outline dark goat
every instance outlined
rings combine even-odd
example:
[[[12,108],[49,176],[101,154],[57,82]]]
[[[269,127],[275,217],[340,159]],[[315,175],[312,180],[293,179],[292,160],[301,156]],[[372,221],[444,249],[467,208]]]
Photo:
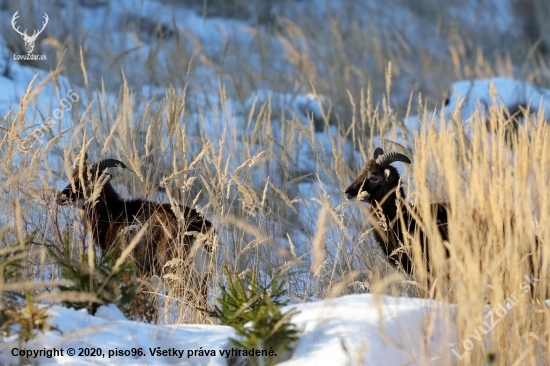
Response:
[[[395,162],[403,162],[411,165],[411,160],[403,154],[393,152],[385,154],[381,148],[376,148],[373,159],[369,160],[357,179],[344,191],[347,200],[357,198],[368,203],[370,216],[376,218],[373,223],[375,240],[391,262],[403,268],[407,274],[414,276],[412,252],[402,247],[406,242],[405,237],[417,237],[420,243],[423,262],[426,266],[427,271],[431,274],[430,261],[430,243],[422,229],[435,222],[442,241],[449,241],[448,224],[449,206],[444,203],[431,204],[432,222],[417,223],[418,216],[410,206],[405,205],[402,201],[405,197],[403,188],[399,186],[400,176],[395,167],[389,165]],[[535,277],[538,273],[539,253],[541,246],[540,239],[536,235],[535,253],[521,253],[527,260],[531,275]],[[482,230],[488,230],[488,220],[474,210],[474,214]],[[445,246],[444,251],[447,259],[449,256],[449,251]],[[510,223],[512,228],[515,221],[513,214]],[[428,275],[428,288],[430,291],[431,279]],[[535,288],[531,287],[531,296],[535,295]],[[503,227],[504,235],[506,235],[506,227]]]
[[[115,159],[107,159],[88,166],[84,161],[81,171],[78,166],[66,188],[57,194],[57,203],[62,206],[72,204],[80,209],[88,231],[91,231],[93,240],[104,254],[119,242],[123,249],[133,241],[142,227],[146,225],[132,252],[136,267],[138,277],[145,278],[152,275],[164,276],[173,263],[168,263],[173,259],[182,261],[186,264],[185,268],[189,268],[190,262],[194,262],[196,273],[192,271],[187,279],[176,282],[173,276],[167,276],[168,285],[176,295],[180,297],[192,288],[195,295],[185,297],[186,302],[199,300],[201,306],[206,305],[210,273],[209,266],[212,262],[212,243],[214,231],[210,222],[194,209],[181,205],[176,206],[183,215],[179,219],[170,204],[161,204],[139,199],[123,200],[115,191],[109,182],[112,176],[104,172],[107,168],[116,167],[126,168],[125,164]]]
[[[411,160],[403,154],[393,152],[385,154],[381,148],[377,148],[374,153],[374,158],[368,161],[359,176],[345,191],[346,199],[353,199],[357,198],[370,204],[369,210],[373,217],[377,217],[374,227],[375,240],[392,263],[402,267],[408,275],[413,274],[413,261],[409,252],[402,247],[406,243],[405,236],[413,236],[418,235],[420,241],[423,258],[426,267],[430,272],[429,259],[429,244],[421,227],[413,217],[419,217],[405,205],[398,201],[398,193],[401,201],[406,198],[402,187],[398,187],[400,176],[395,167],[389,165],[395,162],[403,162],[411,165]],[[439,233],[443,240],[448,240],[448,233],[447,222],[448,216],[446,204],[433,204],[431,207],[433,216],[437,225]],[[450,255],[445,247],[446,256]],[[402,232],[404,227],[407,232]]]

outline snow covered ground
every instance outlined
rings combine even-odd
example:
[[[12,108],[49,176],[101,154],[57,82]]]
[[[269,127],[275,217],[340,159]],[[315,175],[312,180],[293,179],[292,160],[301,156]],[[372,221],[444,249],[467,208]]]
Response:
[[[491,106],[505,107],[514,114],[519,106],[528,109],[533,113],[541,112],[545,116],[550,116],[550,89],[541,88],[524,81],[501,77],[458,81],[452,84],[446,105],[435,113],[428,113],[421,117],[414,115],[405,118],[403,125],[395,127],[386,133],[384,138],[404,145],[414,150],[414,142],[424,129],[432,126],[439,132],[441,121],[445,121],[448,127],[459,115],[466,126],[465,132],[470,132],[474,114],[489,116]]]
[[[318,365],[389,365],[424,364],[428,362],[443,363],[454,357],[453,348],[460,355],[463,351],[460,346],[454,346],[455,326],[446,321],[453,312],[454,305],[445,305],[429,300],[398,298],[366,294],[348,296],[312,303],[291,305],[301,311],[293,319],[302,333],[291,358],[279,364],[287,366]],[[227,337],[235,337],[232,329],[226,326],[208,325],[182,325],[164,326],[147,324],[126,320],[117,308],[112,306],[100,308],[96,317],[90,315],[84,310],[77,311],[53,305],[49,311],[51,324],[59,330],[51,330],[29,342],[26,348],[27,352],[57,350],[58,354],[50,358],[46,354],[30,353],[29,363],[38,362],[42,365],[109,365],[113,364],[136,365],[227,365],[227,352],[232,350]],[[19,345],[14,339],[8,339],[0,345],[0,364],[18,363]],[[100,356],[79,356],[79,352],[97,352]],[[72,348],[77,355],[68,355]]]

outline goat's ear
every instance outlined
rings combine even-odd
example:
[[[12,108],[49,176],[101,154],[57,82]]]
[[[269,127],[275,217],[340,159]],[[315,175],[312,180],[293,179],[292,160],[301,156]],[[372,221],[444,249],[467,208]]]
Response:
[[[390,169],[384,169],[384,173],[385,179],[388,183],[391,179],[392,178]]]
[[[108,173],[102,173],[101,176],[105,178],[101,178],[105,180],[105,184],[109,182],[110,182],[111,178],[112,180],[112,175]]]

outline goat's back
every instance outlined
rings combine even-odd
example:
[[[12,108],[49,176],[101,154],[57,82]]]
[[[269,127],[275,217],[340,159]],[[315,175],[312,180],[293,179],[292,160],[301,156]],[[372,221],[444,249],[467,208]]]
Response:
[[[138,271],[144,274],[155,274],[160,275],[164,266],[171,260],[186,260],[194,243],[199,239],[200,250],[210,253],[212,243],[208,236],[211,234],[212,224],[194,209],[181,205],[177,205],[183,216],[183,220],[179,219],[172,209],[171,204],[161,204],[139,200],[125,201],[125,209],[113,227],[113,235],[128,245],[138,236],[141,229],[144,225],[148,225],[139,238],[133,252]]]

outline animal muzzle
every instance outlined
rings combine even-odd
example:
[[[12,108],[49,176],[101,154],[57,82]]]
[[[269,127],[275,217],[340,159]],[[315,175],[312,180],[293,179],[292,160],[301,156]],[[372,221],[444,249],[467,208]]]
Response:
[[[349,191],[345,191],[344,193],[345,197],[345,199],[349,201],[350,200],[352,200],[356,198],[356,195],[353,194],[348,192]]]
[[[64,193],[62,192],[58,192],[56,196],[56,203],[61,206],[64,206],[70,204],[72,200]]]
[[[368,192],[364,191],[358,191],[354,188],[349,187],[349,188],[344,191],[344,193],[346,200],[353,200],[357,199],[363,201],[367,201],[369,197],[369,196]]]

